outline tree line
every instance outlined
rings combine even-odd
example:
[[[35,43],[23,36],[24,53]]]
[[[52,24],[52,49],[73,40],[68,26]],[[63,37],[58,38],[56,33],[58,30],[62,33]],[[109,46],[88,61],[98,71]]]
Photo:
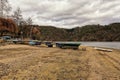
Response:
[[[82,27],[78,27],[70,29],[57,28],[53,26],[47,26],[31,25],[35,28],[36,28],[37,31],[33,30],[34,32],[33,34],[32,32],[32,37],[35,39],[46,41],[120,41],[120,23],[111,23],[113,24],[105,25],[87,25]],[[30,34],[30,32],[29,32],[31,28],[30,27],[26,27],[29,25],[25,26],[24,26],[23,30],[24,29],[23,33],[24,31],[24,38],[28,38],[27,37],[29,38],[29,36],[26,36]]]

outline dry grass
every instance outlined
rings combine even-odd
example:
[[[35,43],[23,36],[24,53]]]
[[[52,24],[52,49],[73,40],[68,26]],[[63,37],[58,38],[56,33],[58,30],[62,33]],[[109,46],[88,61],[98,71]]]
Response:
[[[120,51],[118,50],[113,50],[113,52],[103,52],[95,50],[91,47],[80,47],[80,49],[78,50],[65,49],[53,48],[48,48],[44,46],[40,47],[36,47],[24,45],[6,45],[8,46],[4,46],[0,47],[0,76],[1,80],[120,80],[120,60],[119,62],[120,56]]]

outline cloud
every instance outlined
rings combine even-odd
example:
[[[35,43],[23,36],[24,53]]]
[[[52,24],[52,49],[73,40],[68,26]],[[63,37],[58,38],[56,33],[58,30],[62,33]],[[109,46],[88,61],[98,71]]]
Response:
[[[81,26],[91,24],[108,24],[116,21],[118,22],[120,21],[119,17],[120,11],[120,0],[9,0],[9,1],[13,7],[13,10],[15,10],[15,8],[19,6],[22,9],[24,17],[26,18],[28,17],[32,17],[35,24],[44,25],[51,25],[64,28],[72,28],[77,26]]]

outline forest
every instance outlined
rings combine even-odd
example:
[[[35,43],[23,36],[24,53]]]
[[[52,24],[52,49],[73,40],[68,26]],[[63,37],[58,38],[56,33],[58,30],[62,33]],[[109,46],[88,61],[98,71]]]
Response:
[[[33,39],[37,39],[45,41],[120,41],[120,23],[111,23],[113,24],[105,25],[88,25],[80,27],[73,28],[71,29],[57,28],[53,26],[45,26],[33,25],[21,26],[23,30],[24,38],[28,38],[27,37],[29,38],[31,26],[33,28],[32,31],[32,37]]]
[[[23,37],[25,39],[35,39],[43,41],[120,41],[120,23],[114,23],[107,25],[88,25],[80,27],[76,27],[71,29],[58,28],[54,26],[47,26],[31,25],[21,25],[17,26],[14,21],[10,19],[6,19],[0,18],[0,34],[1,36],[6,35],[15,36],[13,37],[19,38]]]

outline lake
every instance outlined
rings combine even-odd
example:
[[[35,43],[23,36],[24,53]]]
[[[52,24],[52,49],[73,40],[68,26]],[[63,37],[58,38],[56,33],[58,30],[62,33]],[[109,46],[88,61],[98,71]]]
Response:
[[[82,45],[87,46],[91,46],[104,47],[109,48],[120,49],[120,42],[82,42],[81,41]]]

